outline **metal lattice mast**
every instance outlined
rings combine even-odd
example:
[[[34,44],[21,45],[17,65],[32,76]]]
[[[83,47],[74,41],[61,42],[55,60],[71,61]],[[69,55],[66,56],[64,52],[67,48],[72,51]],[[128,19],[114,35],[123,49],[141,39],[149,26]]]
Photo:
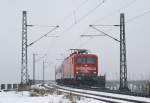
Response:
[[[43,85],[45,82],[44,76],[45,72],[45,61],[43,61]]]
[[[124,13],[121,13],[120,16],[120,85],[119,89],[122,90],[128,90],[127,75],[127,68],[126,53],[126,47],[125,32],[125,24]]]
[[[25,11],[23,11],[22,26],[22,55],[21,70],[21,84],[27,85],[29,82],[29,78],[27,64],[28,60],[27,62],[27,47],[29,47],[37,42],[48,35],[48,34],[52,32],[60,26],[56,25],[58,26],[48,26],[51,27],[55,27],[53,28],[45,34],[40,37],[34,41],[32,42],[28,45],[27,42],[27,26],[30,26],[31,27],[36,25],[27,25],[27,12]],[[52,37],[56,37],[58,36],[54,36]]]
[[[28,82],[28,76],[27,61],[27,15],[26,11],[23,11],[22,26],[22,56],[21,71],[21,84],[27,84]]]
[[[32,83],[34,86],[35,82],[35,55],[37,54],[33,53],[33,83]]]
[[[119,89],[122,90],[129,90],[128,86],[127,77],[127,68],[126,53],[126,47],[125,32],[125,22],[124,13],[121,13],[120,16],[120,25],[88,25],[91,27],[101,33],[105,35],[79,35],[82,37],[87,37],[91,36],[89,37],[96,36],[106,36],[113,39],[114,40],[120,43],[120,85]],[[120,40],[119,40],[108,34],[95,27],[96,26],[120,26]]]

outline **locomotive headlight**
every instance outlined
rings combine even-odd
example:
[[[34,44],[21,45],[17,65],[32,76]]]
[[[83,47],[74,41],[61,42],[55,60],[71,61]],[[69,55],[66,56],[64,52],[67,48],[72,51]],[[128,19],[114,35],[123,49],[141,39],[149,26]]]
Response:
[[[96,74],[96,72],[93,73]]]
[[[75,73],[78,74],[78,72]]]

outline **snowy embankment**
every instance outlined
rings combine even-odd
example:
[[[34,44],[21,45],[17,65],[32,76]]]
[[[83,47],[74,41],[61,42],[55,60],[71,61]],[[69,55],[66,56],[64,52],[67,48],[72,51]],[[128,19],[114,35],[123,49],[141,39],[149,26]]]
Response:
[[[61,94],[61,95],[56,92],[48,94],[47,96],[36,96],[32,97],[30,92],[17,92],[13,91],[7,92],[2,91],[1,93],[0,91],[0,103],[72,103],[72,102],[68,96],[67,94]],[[73,97],[73,98],[75,102],[76,103],[106,103],[104,102],[103,102],[96,100],[83,97]]]
[[[63,98],[63,95],[50,95],[43,97],[31,97],[29,92],[1,92],[0,95],[0,103],[58,103],[62,101],[65,103],[69,102],[68,101],[68,100]]]

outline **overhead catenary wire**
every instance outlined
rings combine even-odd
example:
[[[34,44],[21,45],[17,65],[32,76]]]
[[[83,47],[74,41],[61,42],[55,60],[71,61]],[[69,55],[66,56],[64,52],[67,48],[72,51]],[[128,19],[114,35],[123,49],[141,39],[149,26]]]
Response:
[[[80,48],[86,44],[88,43],[86,42],[90,42],[88,41],[94,37],[91,37],[89,38],[84,42],[78,46]]]
[[[132,18],[127,20],[127,22],[125,23],[131,22],[137,19],[146,15],[147,14],[149,14],[149,10],[148,12],[145,12]],[[88,43],[91,38],[90,38],[83,44],[79,46],[82,46],[86,44],[87,41]]]
[[[73,46],[81,41],[80,39],[80,35],[79,38],[78,38],[71,43],[69,44],[71,44],[70,47],[75,47]],[[88,32],[88,28],[90,27],[87,27],[81,35],[83,35],[87,33]],[[63,50],[66,52],[70,51],[70,49],[65,49],[67,50]],[[80,43],[78,47],[80,47],[81,44]]]
[[[75,23],[70,26],[63,32],[62,33],[66,32],[67,31],[68,31],[73,28],[74,25],[81,21],[82,21],[82,19],[89,15],[91,13],[101,5],[101,4],[100,2],[97,6],[92,9],[78,20],[75,19]],[[120,10],[127,8],[137,1],[138,0],[133,0],[129,3],[128,3],[124,6],[118,9],[111,13],[109,14],[111,15],[107,15],[110,16],[118,12],[118,11],[122,11]],[[72,15],[75,11],[76,11],[80,9],[83,5],[87,3],[89,0],[86,0],[82,2],[76,9],[71,12]],[[102,3],[102,5],[105,1],[106,0],[103,0]],[[66,18],[67,20],[68,15]],[[105,19],[106,17],[107,16],[104,17]]]
[[[44,55],[35,60],[35,62],[37,62],[42,61],[40,60],[44,58],[48,55],[46,54],[44,54]],[[38,53],[38,55],[39,55],[39,54]]]
[[[86,18],[89,14],[90,16],[90,10],[89,12],[78,20],[75,19],[75,23],[74,24],[78,23],[78,22],[82,21],[82,19]],[[96,9],[98,8],[96,5],[95,9]],[[46,27],[44,25],[40,27]],[[91,9],[91,14],[92,12],[94,9],[92,11]],[[84,0],[87,1],[89,0]],[[137,0],[133,0],[135,1]],[[145,14],[144,13],[144,15],[145,15]],[[140,15],[140,17],[141,17],[141,16]],[[38,25],[37,24],[37,26],[38,26]],[[68,28],[68,30],[69,30],[69,29]]]
[[[61,34],[64,34],[65,35],[64,33],[67,31],[71,30],[75,25],[82,21],[84,19],[92,13],[99,7],[103,4],[105,3],[105,0],[103,0],[98,5],[90,10],[90,11],[87,12],[84,16],[82,16],[80,19],[76,20],[75,23],[74,23],[66,29]],[[86,3],[88,0],[86,0]],[[84,4],[84,3],[83,3]],[[61,36],[62,36],[62,35]]]
[[[77,20],[76,21],[76,22],[71,25],[62,32],[61,34],[65,33],[65,32],[70,30],[77,24],[83,20],[97,9],[105,3],[105,0],[104,0],[101,2],[96,6],[90,10],[84,15]]]
[[[118,8],[120,9],[115,10],[107,15],[99,19],[95,20],[93,24],[96,22],[100,21],[98,20],[103,20],[108,18],[109,17],[110,17],[115,14],[120,12],[121,10],[126,9],[133,5],[136,1],[139,1],[137,0],[132,0],[132,1],[126,4],[122,7]],[[93,25],[96,26],[100,26],[98,25]],[[116,26],[120,26],[118,25],[113,25]],[[89,40],[88,38],[87,42]],[[111,28],[110,31],[112,30]],[[106,24],[106,26],[107,26],[107,25]],[[112,25],[111,24],[111,26],[112,26]],[[91,37],[90,36],[90,38],[91,38]],[[85,43],[84,42],[84,44],[85,44]]]
[[[61,25],[63,25],[66,20],[68,20],[69,17],[73,15],[74,15],[74,13],[78,11],[82,6],[86,4],[89,0],[84,0],[81,4],[72,11],[66,16],[65,16],[63,20],[60,24]]]
[[[89,0],[84,0],[81,4],[80,3],[78,7],[77,7],[66,16],[65,16],[63,20],[60,24],[59,26],[62,28],[62,26],[66,20],[68,20],[69,17],[73,15],[74,15],[74,20],[75,22],[74,23],[78,22],[76,20],[76,13],[79,9],[80,11],[80,8],[86,4]],[[48,48],[47,53],[49,50]],[[55,44],[54,42],[53,45]],[[56,41],[55,40],[55,42],[56,42]]]
[[[126,23],[132,22],[133,21],[146,15],[150,13],[150,10],[149,10],[147,11],[146,11],[142,13],[131,18],[126,21]]]
[[[86,36],[90,38],[83,43],[78,46],[81,47],[87,43],[91,38],[92,40],[94,36],[107,36],[105,35],[106,33],[104,35],[103,30],[101,33],[103,34],[90,35],[85,35],[88,31],[83,31],[85,32],[81,34],[80,37],[86,37]],[[106,26],[111,26],[116,27],[120,25],[103,25]],[[102,25],[92,25],[93,26],[104,26]],[[110,29],[108,30],[111,31],[114,29],[112,28]],[[114,40],[117,41],[119,42],[119,40]],[[88,28],[86,29],[88,30]],[[100,31],[99,30],[99,32],[100,32]],[[113,36],[113,38],[114,38],[114,37]],[[116,39],[116,38],[115,37],[115,39]],[[91,25],[90,25],[90,26],[91,26]]]
[[[97,21],[101,21],[108,18],[108,17],[112,17],[111,16],[121,12],[121,10],[126,9],[133,5],[136,1],[139,1],[137,0],[132,0],[132,1],[117,9],[111,12],[107,15],[104,16],[94,21],[93,24],[99,22]]]
[[[78,42],[79,40],[80,42],[80,37],[79,35],[79,39],[78,37],[74,42],[71,43],[71,47],[72,46]],[[90,27],[86,28],[82,34],[80,35],[85,35],[88,31],[88,28]]]
[[[140,18],[150,13],[150,10],[146,11],[142,13],[131,18],[126,21],[126,23],[128,23]],[[92,25],[95,26],[113,26],[111,25]],[[112,25],[115,26],[120,26],[118,25]],[[136,1],[138,0],[134,0],[134,2]],[[118,41],[117,39],[116,41]],[[88,40],[87,39],[87,41],[88,41]]]
[[[128,3],[124,6],[118,9],[113,12],[110,13],[110,15],[108,15],[109,17],[114,14],[120,12],[120,11],[129,7],[137,1],[138,0],[132,0],[132,1]],[[73,26],[79,22],[80,22],[81,19],[81,22],[83,17],[84,19],[84,16],[82,17],[81,18],[77,20],[75,19],[76,22],[64,31],[63,33],[73,28]],[[103,17],[106,18],[106,17],[107,16]],[[87,1],[89,0],[84,0]],[[95,6],[95,8],[96,8],[96,7]]]
[[[89,39],[87,40],[83,43],[79,45],[79,47],[83,46],[85,44],[91,39],[93,39],[94,35],[93,36],[89,36]],[[113,30],[113,28],[111,28],[110,30],[109,28],[109,32]],[[102,35],[98,35],[101,36],[107,36],[104,34],[105,35],[100,34]],[[82,35],[86,34],[84,33],[80,35],[82,38]],[[97,34],[96,36],[98,36]],[[117,26],[117,25],[116,24],[116,26]],[[115,27],[115,26],[114,25],[114,27]],[[87,36],[88,38],[88,35]]]
[[[76,11],[77,11],[85,4],[90,0],[84,0],[78,7],[74,9],[71,13],[66,16],[61,24],[62,26],[62,24],[65,20],[66,19]],[[32,27],[34,26],[35,27],[57,27],[59,26],[55,26],[43,25],[26,25]],[[54,30],[51,30],[48,32],[47,33],[36,40],[28,45],[29,46],[36,42],[42,38],[46,36],[48,36],[46,35],[53,31]],[[57,36],[52,36],[55,37],[59,37]]]
[[[93,8],[89,11],[77,21],[80,22],[81,21],[92,13],[98,8],[105,3],[105,0],[103,0],[103,1],[99,3],[96,7]]]

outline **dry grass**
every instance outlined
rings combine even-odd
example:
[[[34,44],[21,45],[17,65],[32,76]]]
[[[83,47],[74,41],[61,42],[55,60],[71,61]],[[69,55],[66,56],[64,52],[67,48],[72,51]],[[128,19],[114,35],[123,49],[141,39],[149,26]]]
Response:
[[[68,99],[72,102],[70,103],[77,103],[77,100],[81,100],[81,96],[73,94],[70,92],[71,93],[66,93],[63,98]]]

